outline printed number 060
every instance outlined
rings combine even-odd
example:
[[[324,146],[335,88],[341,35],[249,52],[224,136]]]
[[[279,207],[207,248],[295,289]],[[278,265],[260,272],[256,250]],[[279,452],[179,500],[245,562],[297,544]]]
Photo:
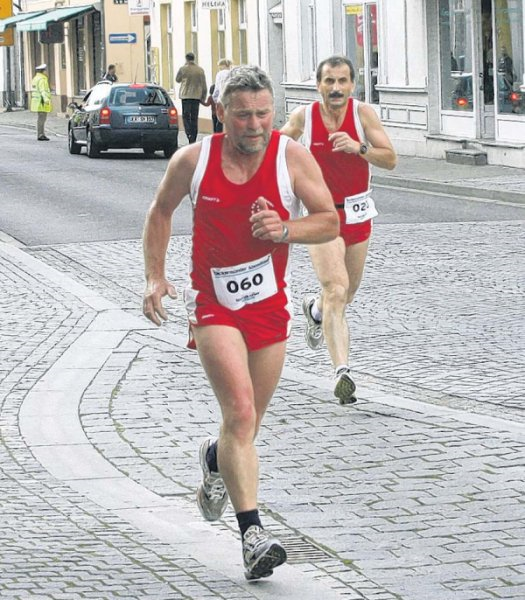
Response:
[[[240,290],[247,291],[253,286],[257,286],[261,285],[263,281],[263,277],[261,273],[257,273],[251,278],[245,278],[241,280],[240,284],[234,280],[228,282],[226,287],[229,292],[233,294],[237,293]]]

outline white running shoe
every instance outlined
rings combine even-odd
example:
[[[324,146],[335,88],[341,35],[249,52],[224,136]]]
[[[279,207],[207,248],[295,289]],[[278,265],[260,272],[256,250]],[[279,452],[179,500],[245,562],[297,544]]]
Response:
[[[341,369],[337,371],[335,376],[336,380],[336,383],[334,391],[334,395],[338,398],[341,405],[349,404],[353,404],[357,402],[357,399],[355,395],[356,386],[350,375],[350,369],[346,368],[346,369],[341,368]]]
[[[322,327],[322,323],[315,320],[311,313],[311,308],[316,300],[316,296],[306,296],[303,301],[302,308],[306,319],[307,325],[306,323],[305,337],[307,344],[312,350],[317,350],[322,346],[324,339]]]
[[[204,519],[208,521],[214,521],[219,519],[225,512],[228,502],[228,495],[221,474],[210,471],[206,458],[208,449],[215,441],[212,437],[201,443],[199,454],[200,464],[203,474],[203,483],[198,487],[196,498],[199,509]]]
[[[273,569],[285,562],[287,558],[286,552],[280,542],[263,529],[257,525],[253,525],[248,528],[244,535],[242,544],[243,550],[243,558],[245,569],[245,576],[247,580],[253,580],[269,576],[273,574]]]

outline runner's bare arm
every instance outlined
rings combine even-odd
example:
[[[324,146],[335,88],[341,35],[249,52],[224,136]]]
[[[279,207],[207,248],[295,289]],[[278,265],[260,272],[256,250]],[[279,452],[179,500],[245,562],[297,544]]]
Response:
[[[360,154],[361,142],[352,138],[346,131],[337,131],[330,134],[328,138],[333,145],[333,152],[343,152],[359,155],[373,165],[382,168],[391,170],[396,166],[397,158],[391,142],[373,108],[370,105],[360,104],[358,110],[365,134],[367,142],[371,144],[365,154]]]
[[[290,115],[288,122],[282,127],[281,132],[295,140],[298,140],[304,132],[305,114],[305,106],[300,106],[295,108]]]
[[[371,144],[366,154],[362,155],[366,160],[375,166],[390,170],[394,169],[397,163],[397,158],[396,153],[388,136],[384,129],[382,124],[374,109],[370,106],[365,104],[360,104],[358,108],[366,138]]]
[[[189,193],[191,181],[200,150],[200,144],[193,144],[179,151],[172,157],[147,214],[143,236],[143,243],[146,283],[146,288],[144,294],[143,309],[144,315],[157,325],[161,325],[161,319],[166,320],[167,315],[162,305],[162,297],[167,295],[175,299],[176,293],[174,286],[169,283],[165,275],[165,259],[171,233],[171,224],[173,212],[179,205],[184,197]]]

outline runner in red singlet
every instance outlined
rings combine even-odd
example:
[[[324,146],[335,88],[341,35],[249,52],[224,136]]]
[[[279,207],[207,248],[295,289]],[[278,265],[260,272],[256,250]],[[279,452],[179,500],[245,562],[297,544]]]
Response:
[[[146,219],[144,242],[146,281],[143,309],[145,315],[158,325],[168,317],[161,303],[164,296],[176,297],[176,290],[165,278],[165,259],[171,231],[171,215],[187,194],[194,206],[194,229],[189,283],[184,293],[191,331],[190,345],[196,345],[205,371],[220,405],[223,419],[218,440],[208,439],[201,444],[199,456],[204,479],[197,492],[197,503],[204,518],[211,521],[221,518],[231,498],[241,532],[245,576],[249,579],[267,577],[287,558],[281,543],[263,529],[257,509],[258,461],[254,443],[261,422],[278,382],[283,365],[292,307],[288,277],[290,243],[324,243],[337,237],[338,220],[329,191],[315,160],[301,145],[272,129],[274,114],[272,83],[258,67],[239,67],[233,70],[217,106],[217,115],[224,124],[226,134],[216,134],[178,151],[171,160]],[[299,218],[299,201],[308,209],[308,216]]]
[[[313,266],[321,285],[320,297],[307,296],[302,303],[307,323],[305,338],[310,348],[317,349],[321,347],[324,337],[335,371],[335,395],[343,405],[354,403],[356,386],[351,376],[348,364],[349,346],[349,332],[344,310],[352,301],[362,279],[373,219],[377,214],[370,190],[370,165],[393,170],[397,160],[394,149],[373,108],[351,97],[355,84],[354,68],[350,60],[341,56],[333,56],[321,62],[317,70],[317,87],[322,99],[309,105],[296,108],[281,131],[296,140],[300,138],[319,164],[332,195],[340,218],[339,238],[328,243],[309,247]]]

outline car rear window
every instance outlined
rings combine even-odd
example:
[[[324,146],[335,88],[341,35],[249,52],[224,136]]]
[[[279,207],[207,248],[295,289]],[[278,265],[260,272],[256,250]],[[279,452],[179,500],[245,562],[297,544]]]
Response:
[[[128,106],[151,105],[160,105],[164,106],[169,104],[169,100],[160,88],[144,86],[145,87],[133,86],[125,87],[112,88],[108,104],[116,106]]]

